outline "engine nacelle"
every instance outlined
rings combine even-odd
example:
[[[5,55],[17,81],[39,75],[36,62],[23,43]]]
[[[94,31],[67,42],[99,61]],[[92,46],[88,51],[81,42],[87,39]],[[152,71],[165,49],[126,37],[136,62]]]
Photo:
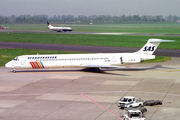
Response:
[[[141,62],[141,58],[139,57],[135,57],[131,56],[133,57],[122,57],[122,64],[127,64],[140,63]]]

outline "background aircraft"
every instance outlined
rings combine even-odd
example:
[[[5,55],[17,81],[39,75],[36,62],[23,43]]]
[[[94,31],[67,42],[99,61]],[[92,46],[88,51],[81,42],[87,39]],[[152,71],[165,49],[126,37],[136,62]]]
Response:
[[[152,55],[155,51],[160,43],[163,42],[172,42],[173,40],[150,39],[147,42],[139,51],[131,53],[113,53],[85,54],[60,54],[36,55],[25,55],[19,56],[15,58],[11,61],[4,65],[8,68],[12,68],[14,73],[15,71],[16,73],[15,69],[18,68],[29,68],[33,69],[42,68],[55,68],[74,67],[81,67],[92,68],[96,71],[100,71],[100,69],[105,68],[124,68],[125,65],[139,63],[145,60],[154,59],[155,59],[155,55]]]
[[[9,29],[9,27],[6,27],[0,26],[0,29]]]
[[[52,26],[47,20],[47,25],[48,29],[59,32],[63,32],[63,31],[65,32],[69,31],[70,33],[73,29],[69,27],[56,27]]]

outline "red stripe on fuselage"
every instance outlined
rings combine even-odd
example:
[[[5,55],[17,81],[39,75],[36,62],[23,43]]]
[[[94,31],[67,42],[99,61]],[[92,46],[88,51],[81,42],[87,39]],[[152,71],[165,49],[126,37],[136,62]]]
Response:
[[[33,61],[32,63],[34,67],[35,69],[36,67],[36,66]]]
[[[31,65],[34,70],[34,67],[33,62],[30,62]]]
[[[37,63],[39,62],[35,62],[38,67],[39,68],[40,68],[39,64]]]

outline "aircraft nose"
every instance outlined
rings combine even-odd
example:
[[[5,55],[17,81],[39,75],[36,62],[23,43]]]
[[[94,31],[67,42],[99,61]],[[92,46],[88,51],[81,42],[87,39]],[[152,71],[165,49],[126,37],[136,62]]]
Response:
[[[9,62],[5,64],[5,67],[9,68],[13,67],[12,66],[11,62]]]

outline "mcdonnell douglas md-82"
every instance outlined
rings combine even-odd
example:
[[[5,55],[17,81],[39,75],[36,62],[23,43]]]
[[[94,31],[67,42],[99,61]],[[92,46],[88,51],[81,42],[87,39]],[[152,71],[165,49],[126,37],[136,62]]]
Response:
[[[69,31],[70,33],[73,29],[69,27],[56,27],[52,26],[47,20],[47,25],[48,29],[59,32],[63,32],[63,31],[65,32]]]
[[[38,55],[40,54],[34,55],[25,55],[19,56],[15,58],[11,61],[4,65],[8,68],[12,68],[13,72],[16,72],[15,68],[22,68],[20,69],[27,68],[33,69],[46,68],[56,68],[75,67],[82,67],[91,68],[98,72],[100,69],[105,68],[117,68],[115,69],[121,68],[125,68],[122,66],[125,66],[131,64],[139,63],[145,60],[154,59],[155,59],[155,55],[153,55],[154,51],[157,49],[158,45],[162,42],[172,42],[173,40],[150,39],[149,39],[147,42],[139,51],[131,53],[105,53],[85,54],[58,54]]]

